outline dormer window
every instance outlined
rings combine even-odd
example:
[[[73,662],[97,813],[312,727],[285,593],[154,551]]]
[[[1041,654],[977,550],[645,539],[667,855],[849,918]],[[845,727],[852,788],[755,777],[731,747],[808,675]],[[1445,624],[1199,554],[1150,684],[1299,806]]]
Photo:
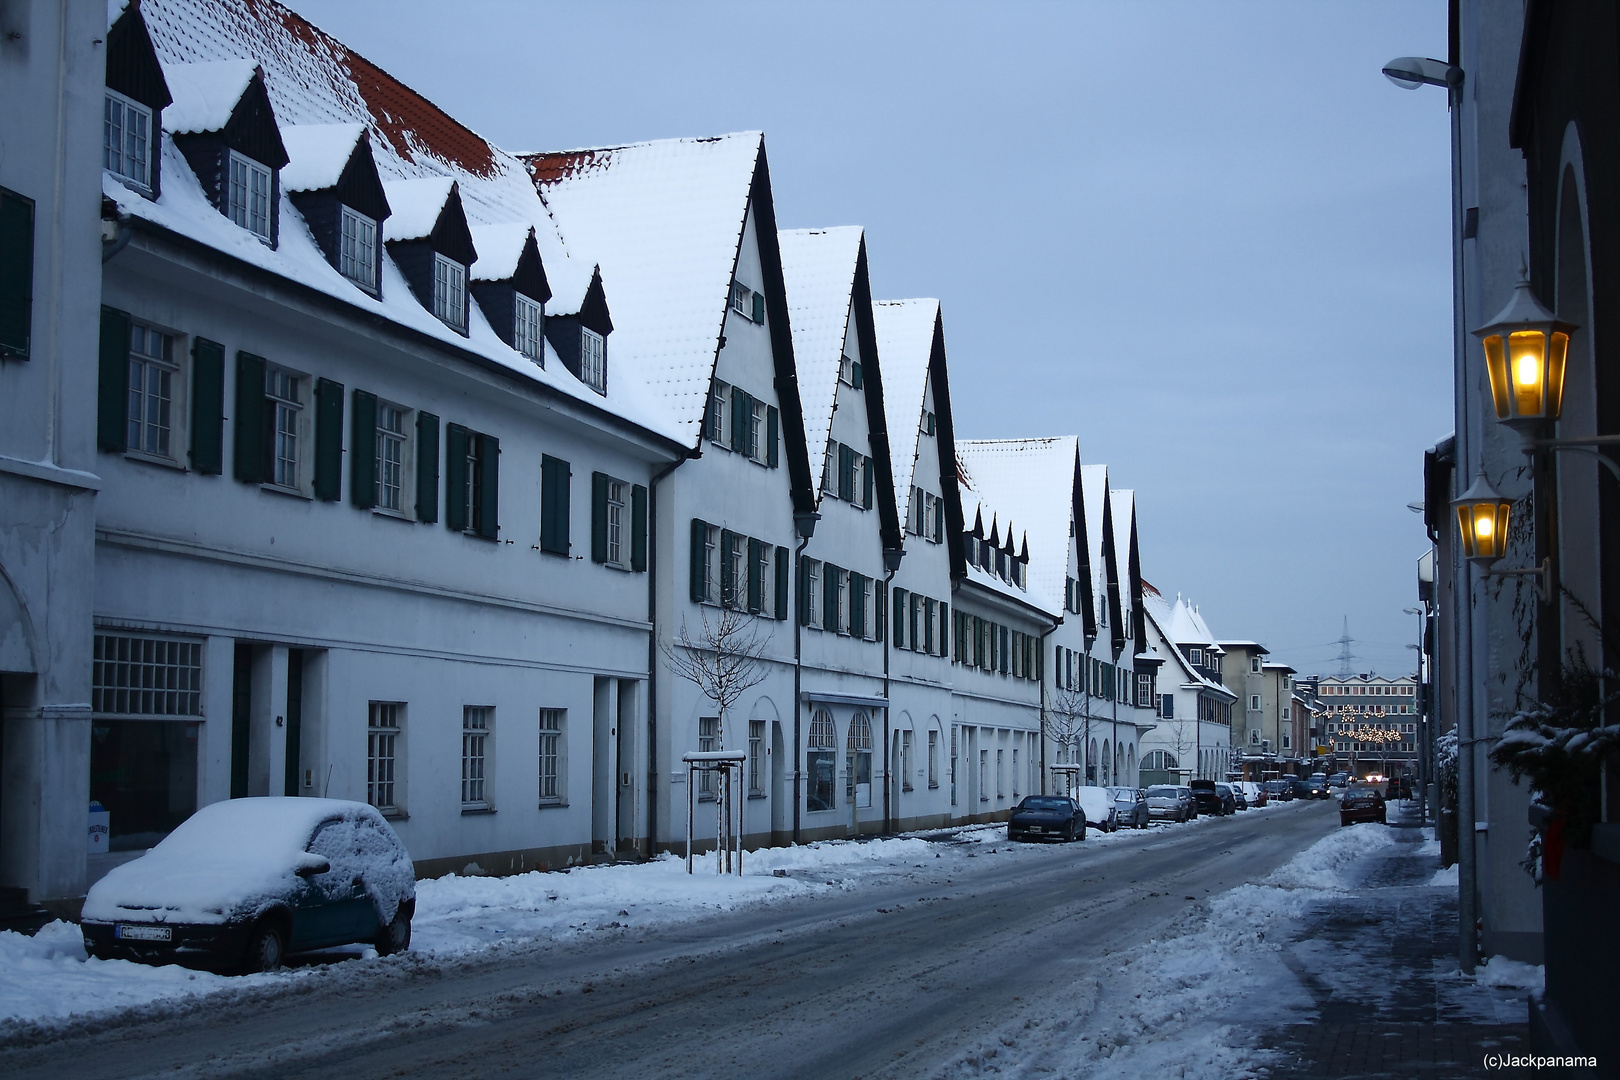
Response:
[[[433,314],[452,328],[465,331],[467,324],[465,265],[435,252],[434,263],[433,296]]]
[[[150,166],[151,159],[152,111],[115,91],[106,90],[104,109],[104,168],[145,190],[152,188]]]
[[[514,348],[522,355],[538,362],[543,361],[543,306],[526,296],[516,293],[514,317]]]
[[[339,270],[344,276],[372,293],[377,291],[377,224],[374,219],[343,205],[340,209],[340,249]]]
[[[228,202],[228,215],[235,224],[246,229],[268,244],[271,239],[271,174],[268,168],[232,150],[229,154]]]
[[[581,327],[580,338],[580,367],[579,378],[583,383],[600,393],[605,393],[604,341],[602,335],[586,327]]]

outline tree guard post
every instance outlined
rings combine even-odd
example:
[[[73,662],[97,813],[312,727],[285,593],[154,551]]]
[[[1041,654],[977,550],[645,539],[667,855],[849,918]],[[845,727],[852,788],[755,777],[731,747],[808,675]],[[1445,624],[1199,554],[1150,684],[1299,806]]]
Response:
[[[693,873],[694,834],[698,779],[700,774],[719,773],[720,782],[716,788],[716,860],[717,874],[731,873],[734,861],[737,875],[742,874],[742,822],[733,818],[740,815],[740,798],[742,771],[748,756],[744,751],[688,752],[681,757],[687,768],[687,812],[686,867],[689,874]]]

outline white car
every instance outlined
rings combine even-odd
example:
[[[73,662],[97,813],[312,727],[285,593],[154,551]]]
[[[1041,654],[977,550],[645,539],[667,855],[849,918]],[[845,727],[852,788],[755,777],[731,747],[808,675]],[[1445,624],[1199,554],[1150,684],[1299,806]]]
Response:
[[[1113,797],[1106,787],[1079,787],[1072,796],[1085,813],[1087,826],[1108,832],[1118,831],[1119,823],[1118,810]]]

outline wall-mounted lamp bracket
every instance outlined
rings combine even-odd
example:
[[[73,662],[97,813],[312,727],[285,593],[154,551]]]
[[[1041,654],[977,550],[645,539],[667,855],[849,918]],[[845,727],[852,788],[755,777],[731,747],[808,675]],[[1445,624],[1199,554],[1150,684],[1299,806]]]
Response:
[[[1531,568],[1509,569],[1501,569],[1494,567],[1481,567],[1482,576],[1499,576],[1503,577],[1522,576],[1532,577],[1538,598],[1546,602],[1551,596],[1551,557],[1545,557],[1539,565]]]

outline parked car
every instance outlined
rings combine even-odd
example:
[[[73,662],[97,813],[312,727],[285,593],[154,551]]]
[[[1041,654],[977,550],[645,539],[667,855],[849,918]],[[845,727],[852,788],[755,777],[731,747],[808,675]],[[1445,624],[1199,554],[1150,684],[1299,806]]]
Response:
[[[1111,787],[1106,789],[1114,799],[1119,827],[1138,828],[1146,828],[1150,821],[1150,816],[1145,789],[1125,787]]]
[[[1340,814],[1341,826],[1345,826],[1358,822],[1371,822],[1386,823],[1386,800],[1377,787],[1369,784],[1356,784],[1347,788],[1340,799]]]
[[[1166,820],[1176,822],[1190,820],[1196,813],[1189,788],[1173,785],[1154,785],[1145,790],[1151,820]]]
[[[1233,782],[1227,785],[1231,793],[1234,801],[1235,809],[1241,811],[1249,808],[1247,793],[1239,782]]]
[[[1240,781],[1235,783],[1234,787],[1241,789],[1244,793],[1250,807],[1255,808],[1267,805],[1267,793],[1262,783],[1250,781]]]
[[[1085,812],[1075,800],[1064,796],[1046,795],[1026,796],[1012,811],[1007,826],[1009,840],[1059,839],[1069,841],[1085,839],[1087,823]]]
[[[1295,797],[1291,781],[1280,779],[1274,779],[1263,782],[1262,786],[1268,797],[1283,802],[1290,801]]]
[[[383,956],[408,949],[415,898],[413,862],[391,827],[375,808],[362,803],[312,798],[248,798],[217,802],[200,809],[142,857],[116,867],[89,890],[80,916],[85,948],[91,956],[164,964],[186,961],[227,970],[253,972],[278,970],[288,953],[360,942],[371,943]]]
[[[1199,813],[1206,813],[1221,816],[1225,816],[1236,812],[1228,788],[1223,795],[1222,789],[1225,785],[1206,779],[1196,779],[1190,781],[1188,786],[1195,804]]]
[[[1341,771],[1328,776],[1329,786],[1342,789],[1348,786],[1350,781],[1349,774],[1345,772]]]
[[[1118,813],[1113,799],[1106,789],[1100,787],[1082,786],[1076,790],[1072,796],[1084,812],[1087,825],[1106,832],[1116,831],[1118,827]]]

